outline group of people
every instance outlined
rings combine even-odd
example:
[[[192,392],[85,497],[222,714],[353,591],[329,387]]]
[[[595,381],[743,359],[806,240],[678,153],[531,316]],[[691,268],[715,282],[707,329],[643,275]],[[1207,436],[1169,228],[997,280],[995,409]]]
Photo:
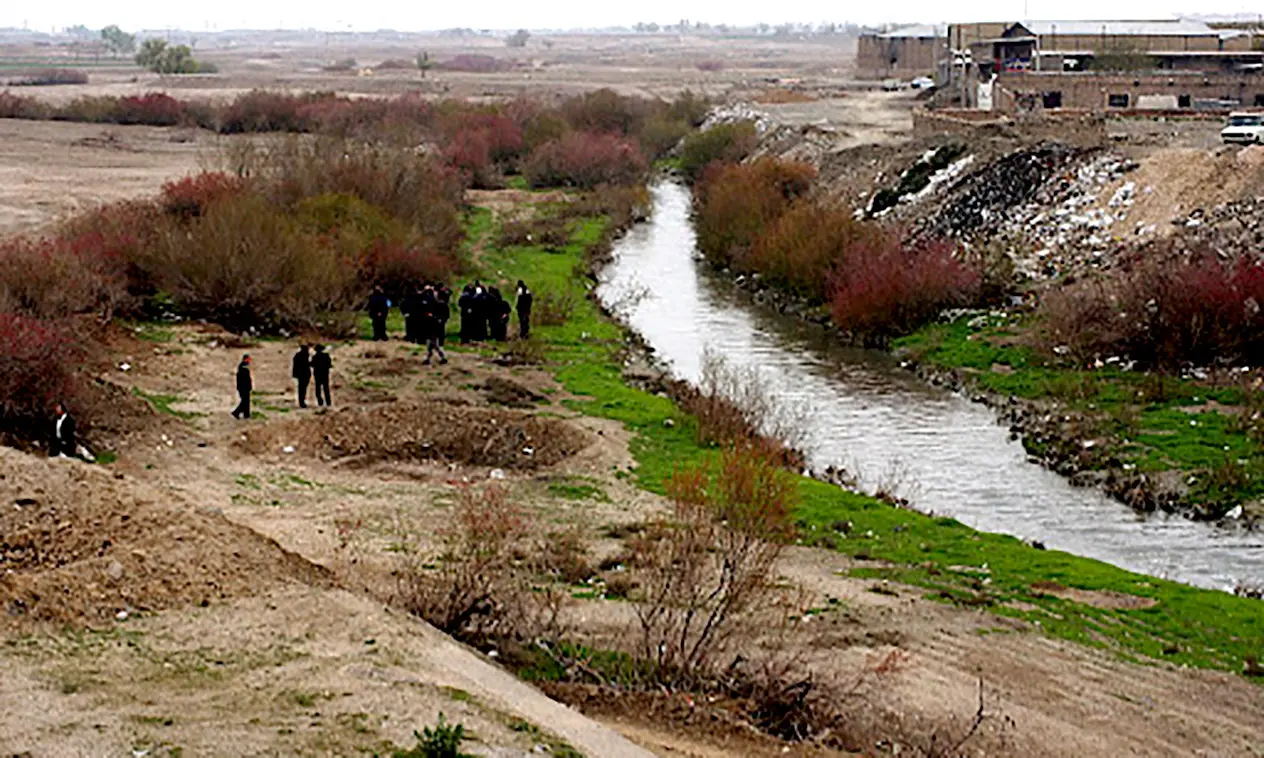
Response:
[[[512,311],[516,311],[519,323],[519,338],[529,338],[533,293],[521,279],[517,283],[515,304],[511,307],[498,288],[485,286],[476,280],[464,286],[457,301],[460,317],[460,340],[464,344],[489,340],[507,341]],[[437,355],[441,364],[448,362],[443,350],[451,308],[452,291],[445,284],[426,282],[404,295],[398,305],[405,320],[405,339],[416,344],[427,344],[426,365]],[[381,287],[376,287],[369,298],[368,311],[372,324],[373,340],[387,340],[387,320],[391,306],[390,299]]]
[[[299,408],[306,408],[308,390],[314,379],[316,399],[319,406],[332,406],[330,387],[330,376],[332,368],[332,360],[324,345],[316,344],[314,350],[304,343],[293,357],[291,365],[291,375],[297,382],[297,399]],[[232,412],[233,418],[246,419],[251,418],[251,395],[253,390],[252,359],[250,354],[245,354],[239,363],[236,372],[236,388],[239,399],[238,405]]]

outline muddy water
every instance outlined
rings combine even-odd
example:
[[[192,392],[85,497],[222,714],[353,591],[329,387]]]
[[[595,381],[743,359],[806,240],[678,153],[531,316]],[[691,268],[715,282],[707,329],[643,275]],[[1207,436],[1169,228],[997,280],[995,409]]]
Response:
[[[807,449],[815,469],[842,463],[870,487],[894,473],[917,508],[954,517],[977,528],[1042,541],[1049,547],[1099,559],[1131,570],[1207,587],[1227,589],[1242,581],[1257,583],[1264,579],[1264,536],[1199,524],[1177,517],[1143,517],[1092,489],[1073,488],[1060,477],[1028,461],[1020,444],[1011,441],[989,408],[920,382],[883,353],[846,349],[830,343],[822,331],[763,308],[695,261],[688,190],[668,181],[654,187],[655,212],[652,220],[635,228],[615,246],[615,259],[604,272],[599,292],[605,302],[620,311],[679,377],[697,381],[707,350],[721,354],[729,365],[757,370],[778,402],[806,423]]]

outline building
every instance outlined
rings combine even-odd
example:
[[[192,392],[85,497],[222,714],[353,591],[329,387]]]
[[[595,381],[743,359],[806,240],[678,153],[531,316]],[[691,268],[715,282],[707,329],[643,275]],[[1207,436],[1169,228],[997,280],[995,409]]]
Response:
[[[857,69],[861,76],[880,79],[891,78],[908,78],[934,75],[938,69],[940,62],[947,57],[947,45],[946,30],[943,26],[919,25],[905,27],[879,34],[866,34],[859,37],[857,53]]]

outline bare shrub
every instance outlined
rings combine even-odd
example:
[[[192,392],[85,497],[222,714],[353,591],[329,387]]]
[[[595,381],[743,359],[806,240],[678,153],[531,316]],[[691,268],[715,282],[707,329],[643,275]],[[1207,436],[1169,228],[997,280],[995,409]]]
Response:
[[[530,246],[538,246],[551,251],[558,250],[570,242],[571,234],[570,224],[565,217],[547,216],[528,220],[505,222],[501,228],[498,241],[499,247]]]
[[[78,85],[87,84],[89,80],[87,73],[81,70],[61,68],[47,68],[21,73],[7,82],[8,86],[39,86]]]
[[[848,210],[808,201],[800,201],[773,222],[752,244],[748,267],[759,272],[767,283],[814,304],[825,303],[831,294],[831,282],[839,278],[840,271],[856,266],[859,262],[852,260],[852,252],[859,246],[872,244],[886,234],[881,228],[854,219]]]
[[[103,321],[109,321],[116,312],[130,303],[122,262],[109,247],[107,238],[100,234],[84,233],[75,236],[38,239],[19,237],[0,243],[0,310],[43,319],[57,319],[78,314],[94,314]]]
[[[673,511],[635,540],[630,566],[640,587],[631,596],[638,622],[636,655],[653,665],[659,680],[677,686],[694,686],[710,679],[739,652],[734,643],[753,630],[749,625],[774,604],[777,593],[774,565],[793,532],[792,513],[797,496],[797,483],[777,462],[752,447],[736,447],[722,455],[718,472],[705,466],[676,473],[667,484]]]
[[[406,609],[445,632],[472,643],[515,642],[533,643],[537,637],[555,638],[560,631],[560,613],[564,595],[540,584],[539,577],[557,569],[540,560],[541,545],[533,541],[534,524],[529,514],[510,499],[504,488],[492,486],[464,489],[453,511],[451,523],[439,532],[438,553],[411,547],[396,573],[398,597]],[[582,543],[570,544],[570,557],[583,554]]]
[[[736,368],[717,353],[707,350],[703,356],[701,376],[696,389],[680,388],[676,394],[683,408],[697,419],[697,441],[706,445],[756,444],[785,463],[799,465],[806,441],[806,420],[811,410],[802,406],[796,411],[777,404],[770,383],[754,367]]]
[[[592,189],[604,184],[625,185],[637,183],[645,174],[649,166],[638,145],[625,138],[608,133],[584,132],[570,132],[556,140],[544,143],[533,150],[524,163],[523,173],[532,187],[574,187]]]

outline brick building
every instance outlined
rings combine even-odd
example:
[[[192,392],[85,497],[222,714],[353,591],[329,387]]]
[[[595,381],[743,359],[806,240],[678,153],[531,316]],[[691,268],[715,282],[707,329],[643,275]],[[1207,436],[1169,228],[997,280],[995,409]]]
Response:
[[[857,68],[860,76],[879,79],[890,78],[908,78],[933,75],[937,72],[940,62],[947,57],[947,41],[944,26],[919,25],[900,28],[884,33],[863,35],[858,39]]]

